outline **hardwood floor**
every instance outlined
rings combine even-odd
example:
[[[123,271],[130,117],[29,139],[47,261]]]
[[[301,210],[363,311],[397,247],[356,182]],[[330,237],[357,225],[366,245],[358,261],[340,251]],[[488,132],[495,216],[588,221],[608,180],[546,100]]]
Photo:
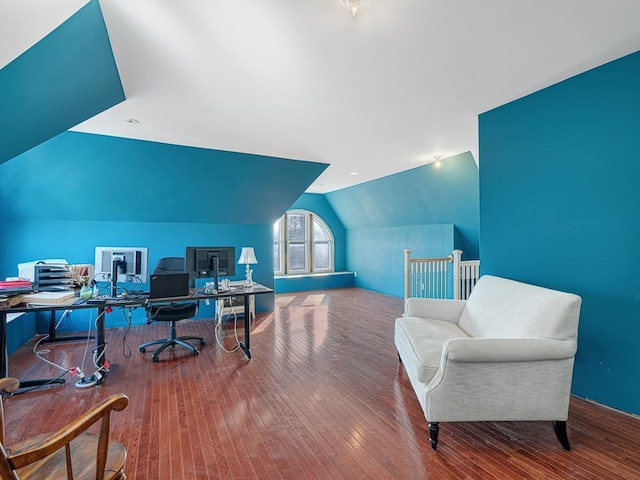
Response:
[[[160,362],[152,363],[150,352],[140,354],[137,345],[168,334],[168,324],[157,324],[107,330],[107,355],[112,367],[103,385],[79,390],[70,374],[64,386],[52,386],[6,399],[7,445],[40,432],[53,431],[112,392],[124,392],[131,398],[128,408],[112,416],[112,436],[124,443],[128,450],[127,471],[129,479],[444,479],[640,479],[640,419],[573,397],[567,431],[574,450],[566,453],[555,438],[550,422],[442,423],[438,451],[430,449],[425,418],[398,358],[393,343],[393,320],[402,313],[402,300],[356,288],[277,295],[275,313],[258,315],[252,330],[252,361],[248,361],[241,351],[226,353],[215,343],[211,321],[179,321],[178,335],[203,335],[207,341],[198,357],[181,348],[161,354]],[[59,371],[34,357],[31,343],[10,356],[10,374],[23,379],[57,375]],[[68,367],[81,365],[86,342],[45,345],[51,351],[43,356]]]

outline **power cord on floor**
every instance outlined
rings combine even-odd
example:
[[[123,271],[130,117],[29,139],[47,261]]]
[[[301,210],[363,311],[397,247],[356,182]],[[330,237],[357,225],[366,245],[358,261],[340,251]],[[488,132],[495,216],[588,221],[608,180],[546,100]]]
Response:
[[[67,368],[44,357],[43,354],[50,353],[50,349],[39,349],[41,343],[51,338],[48,334],[40,338],[33,346],[33,352],[38,359],[63,371],[61,375],[45,383],[26,389],[22,389],[17,393],[25,393],[30,392],[51,384],[56,383],[68,373],[80,377],[75,385],[79,388],[85,388],[96,385],[109,370],[109,363],[105,360],[102,365],[99,363],[105,354],[107,343],[102,344],[101,352],[98,356],[98,346],[92,350],[92,362],[95,369],[94,373],[88,378],[84,373],[84,367],[88,352],[91,339],[92,327],[97,328],[97,323],[105,313],[103,310],[94,320],[92,314],[89,314],[89,323],[87,332],[87,336],[80,366],[75,366]],[[66,310],[53,328],[57,329],[70,310]],[[131,314],[129,310],[128,327],[127,332],[131,325]],[[125,332],[124,345],[128,346]],[[129,358],[131,353],[129,348]]]
[[[132,326],[132,317],[131,313],[132,309],[128,307],[126,314],[123,309],[123,316],[127,322],[127,326],[123,336],[122,344],[123,346],[123,356],[126,358],[131,358],[132,352],[127,340],[127,336]]]
[[[60,378],[67,373],[73,373],[75,367],[67,368],[48,359],[44,358],[43,354],[49,353],[52,351],[48,349],[39,349],[41,343],[49,339],[51,337],[47,334],[39,339],[34,345],[33,352],[38,359],[63,371],[63,373]],[[83,366],[86,356],[91,338],[91,326],[89,326],[82,362]],[[65,317],[70,312],[67,309],[56,324],[54,328],[57,329]],[[90,319],[90,325],[92,322],[91,317]]]
[[[33,352],[37,358],[44,362],[53,366],[65,372],[66,375],[70,370],[62,366],[43,357],[42,354],[50,353],[50,349],[43,349],[39,350],[38,348],[43,341],[50,339],[50,335],[48,334],[39,339],[33,346]],[[66,310],[60,318],[54,327],[54,330],[56,330],[62,322],[66,315],[68,314],[69,310]]]
[[[75,367],[70,369],[73,376],[78,376],[79,380],[74,384],[78,388],[87,388],[96,385],[101,378],[98,368],[88,379],[84,374],[83,370],[89,347],[90,336],[93,324],[97,331],[97,321],[105,314],[102,312],[93,320],[91,313],[89,316],[88,336],[83,355],[80,367]],[[91,352],[95,357],[95,349]],[[97,362],[94,358],[94,364]]]
[[[214,329],[215,338],[219,346],[224,352],[228,353],[232,353],[236,351],[240,348],[240,342],[238,338],[237,329],[237,315],[235,311],[233,311],[231,299],[223,299],[221,301],[221,307],[219,312],[217,312],[217,318],[216,325]],[[229,308],[234,320],[234,335],[236,342],[236,347],[230,350],[226,348],[222,343],[221,332],[223,321],[224,316],[225,304],[227,300],[228,300],[229,304]],[[227,336],[223,337],[227,339]]]

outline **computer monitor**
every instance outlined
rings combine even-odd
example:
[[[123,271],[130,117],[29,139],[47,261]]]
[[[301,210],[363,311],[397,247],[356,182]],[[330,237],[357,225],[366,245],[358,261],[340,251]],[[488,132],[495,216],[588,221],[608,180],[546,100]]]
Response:
[[[231,277],[235,275],[235,247],[229,246],[224,247],[186,247],[185,259],[186,261],[186,271],[190,273],[192,279],[199,278],[214,278],[217,284],[218,277]]]
[[[115,298],[117,290],[117,283],[122,282],[131,282],[146,283],[148,274],[148,249],[145,247],[96,247],[95,252],[95,274],[94,279],[97,281],[109,281],[111,284],[111,295]]]

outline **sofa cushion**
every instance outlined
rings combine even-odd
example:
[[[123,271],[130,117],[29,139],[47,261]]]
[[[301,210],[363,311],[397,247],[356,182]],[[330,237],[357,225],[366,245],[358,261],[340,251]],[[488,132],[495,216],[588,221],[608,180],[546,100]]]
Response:
[[[458,324],[470,337],[528,337],[564,340],[575,340],[577,336],[577,327],[581,301],[580,297],[576,295],[527,284],[503,278],[486,275],[480,278],[473,290],[460,317]]]
[[[447,340],[453,338],[464,338],[468,337],[457,325],[448,321],[435,320],[416,317],[404,317],[396,319],[395,332],[395,340],[398,351],[408,373],[411,378],[426,384],[432,379],[439,367],[443,343]]]

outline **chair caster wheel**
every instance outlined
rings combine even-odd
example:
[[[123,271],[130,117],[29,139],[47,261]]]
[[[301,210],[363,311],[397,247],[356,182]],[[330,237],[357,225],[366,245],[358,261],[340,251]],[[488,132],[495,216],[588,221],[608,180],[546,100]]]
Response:
[[[194,356],[198,355],[199,353],[198,349],[197,351],[196,349],[193,353]]]
[[[204,346],[206,342],[203,340],[201,341],[200,342],[201,347],[203,344]]]
[[[144,353],[145,353],[146,349],[143,347],[139,347],[139,352]]]
[[[152,357],[152,361],[154,362],[158,362],[158,357]]]

